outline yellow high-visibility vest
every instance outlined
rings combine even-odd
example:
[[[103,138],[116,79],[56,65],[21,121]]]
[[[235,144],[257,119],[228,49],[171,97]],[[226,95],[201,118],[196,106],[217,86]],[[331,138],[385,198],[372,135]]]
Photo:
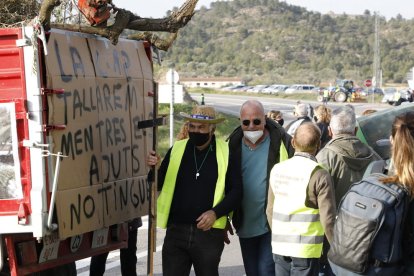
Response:
[[[398,101],[401,97],[401,93],[398,91],[396,91],[393,96],[393,100],[396,101]]]
[[[165,177],[162,190],[157,200],[157,226],[161,228],[166,228],[167,226],[169,214],[176,183],[178,172],[188,139],[175,142],[172,148],[168,168]],[[225,193],[225,181],[229,157],[229,151],[228,144],[222,140],[216,139],[216,156],[218,168],[218,176],[214,196],[213,207],[223,200]],[[215,228],[224,229],[227,222],[227,216],[222,216],[216,220],[212,227]]]
[[[302,258],[320,258],[322,251],[322,247],[324,235],[324,230],[321,224],[319,214],[319,209],[310,208],[305,205],[307,194],[307,187],[313,171],[319,166],[318,163],[308,158],[297,156],[275,165],[271,172],[270,183],[275,195],[272,220],[272,252],[279,255]]]

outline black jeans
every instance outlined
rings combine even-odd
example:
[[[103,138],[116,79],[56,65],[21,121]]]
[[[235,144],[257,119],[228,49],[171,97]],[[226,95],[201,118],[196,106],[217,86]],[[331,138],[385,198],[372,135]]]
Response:
[[[213,228],[207,231],[203,231],[199,229],[194,225],[184,224],[173,224],[168,226],[163,246],[162,255],[162,268],[164,276],[186,276],[190,274],[191,267],[193,264],[196,276],[210,276],[219,275],[218,270],[219,264],[224,247],[224,229],[217,229]]]
[[[275,262],[275,272],[277,276],[317,276],[319,272],[319,258],[300,258],[281,256],[273,253],[273,257]]]
[[[121,273],[122,276],[137,276],[136,270],[137,260],[136,254],[137,248],[136,244],[137,242],[137,237],[138,229],[133,230],[129,230],[128,235],[128,247],[120,249],[120,253]],[[100,276],[104,275],[106,262],[109,252],[103,254],[94,256],[91,258],[90,271],[90,276]]]

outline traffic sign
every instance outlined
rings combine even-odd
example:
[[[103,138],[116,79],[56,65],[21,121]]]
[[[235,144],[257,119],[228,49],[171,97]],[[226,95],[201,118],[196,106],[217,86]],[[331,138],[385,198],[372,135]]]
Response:
[[[372,84],[372,80],[371,79],[367,79],[364,81],[364,85],[367,87],[370,87]]]

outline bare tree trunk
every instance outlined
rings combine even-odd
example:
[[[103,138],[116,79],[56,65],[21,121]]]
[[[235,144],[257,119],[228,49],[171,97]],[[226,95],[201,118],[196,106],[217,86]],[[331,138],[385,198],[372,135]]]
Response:
[[[129,11],[121,9],[117,12],[115,19],[115,23],[113,25],[106,27],[95,27],[78,25],[68,24],[51,24],[52,27],[65,30],[74,31],[92,34],[96,34],[109,39],[113,44],[117,44],[119,36],[123,31],[125,29],[126,29],[131,17],[133,14]]]
[[[167,18],[158,19],[138,18],[134,20],[128,25],[128,29],[143,31],[154,31],[169,32],[173,33],[177,32],[180,28],[184,27],[191,19],[194,14],[194,10],[198,0],[187,0],[180,8],[179,10],[173,13]]]
[[[139,33],[128,36],[129,39],[138,40],[144,40],[148,41],[153,45],[159,49],[162,50],[167,51],[170,47],[177,37],[178,33],[173,33],[166,39],[162,39],[156,35],[150,32],[142,32],[144,33]]]
[[[47,29],[49,29],[50,25],[50,20],[52,12],[54,8],[60,5],[60,0],[44,0],[41,6],[39,13],[39,20],[42,25]]]

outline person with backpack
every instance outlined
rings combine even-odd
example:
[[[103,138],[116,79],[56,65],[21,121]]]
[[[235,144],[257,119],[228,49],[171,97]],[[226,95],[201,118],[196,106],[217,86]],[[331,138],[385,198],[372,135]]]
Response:
[[[292,144],[295,149],[295,153],[293,157],[274,166],[270,175],[270,184],[275,197],[274,202],[272,222],[272,250],[275,262],[276,276],[305,275],[319,275],[319,259],[322,253],[324,234],[331,241],[333,224],[335,219],[336,209],[332,179],[327,170],[318,164],[314,155],[320,146],[321,131],[314,123],[304,123],[298,127],[293,137]]]
[[[356,117],[355,112],[352,106],[348,105],[333,110],[331,114],[331,118],[328,129],[329,135],[333,138],[317,153],[316,158],[329,172],[333,179],[335,191],[335,197],[337,204],[348,190],[351,184],[357,181],[361,180],[367,167],[372,161],[381,160],[381,157],[370,147],[359,140],[355,135],[357,130],[356,123]]]
[[[381,157],[370,147],[359,140],[355,135],[357,130],[356,123],[356,117],[354,109],[350,104],[331,111],[331,118],[328,129],[329,135],[332,139],[320,150],[316,156],[317,161],[325,167],[329,172],[332,177],[334,185],[336,203],[338,204],[349,188],[352,183],[361,180],[367,168],[372,161],[381,160]],[[328,276],[333,275],[328,263],[326,255],[330,245],[325,241],[323,255],[321,259],[321,275]]]
[[[414,186],[414,172],[413,168],[414,154],[414,112],[410,111],[396,117],[393,123],[391,133],[391,167],[389,171],[389,176],[377,173],[371,175],[352,185],[339,204],[337,219],[335,223],[333,237],[328,257],[332,269],[336,275],[414,275],[414,226],[414,205],[409,202],[413,196]],[[405,272],[403,264],[404,258],[406,262]]]

